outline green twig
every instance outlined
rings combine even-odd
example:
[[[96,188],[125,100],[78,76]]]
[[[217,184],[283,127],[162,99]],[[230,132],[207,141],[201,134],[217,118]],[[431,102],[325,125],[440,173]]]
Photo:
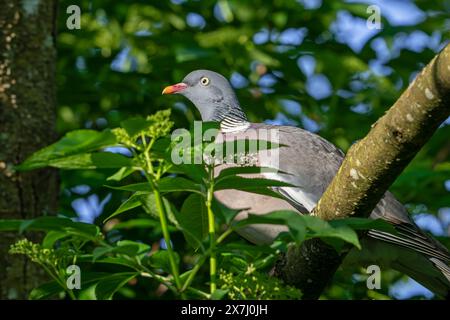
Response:
[[[155,188],[154,190],[155,200],[157,208],[159,212],[161,226],[169,257],[169,261],[171,266],[172,272],[177,288],[181,290],[181,282],[179,278],[178,266],[177,266],[170,238],[170,234],[168,228],[167,215],[165,211],[164,205],[162,201],[160,193]]]
[[[206,203],[208,218],[208,227],[210,247],[210,293],[212,294],[216,289],[217,260],[216,251],[216,240],[215,223],[215,219],[214,214],[211,207],[212,205],[214,186],[214,174],[213,169],[211,166],[209,169],[209,184],[207,196]]]
[[[168,230],[167,214],[160,194],[156,186],[153,178],[154,176],[154,172],[151,160],[149,154],[149,152],[153,144],[153,139],[147,144],[144,134],[141,137],[144,148],[144,154],[146,162],[147,167],[144,171],[147,179],[150,184],[154,194],[156,206],[159,213],[160,222],[162,230],[164,241],[165,241],[169,258],[169,261],[176,286],[180,291],[181,287],[181,282],[179,276],[178,266],[176,262],[175,257],[170,238],[170,234]]]
[[[61,278],[59,277],[58,272],[54,267],[55,273],[52,272],[45,264],[41,264],[41,265],[46,272],[61,286],[64,291],[68,293],[69,297],[73,300],[76,300],[76,298],[73,292],[67,286]]]
[[[192,282],[195,277],[195,276],[202,266],[211,252],[211,248],[209,248],[200,258],[195,264],[195,265],[192,269],[188,277],[184,283],[182,288],[181,291],[185,291],[189,286]],[[229,235],[234,231],[232,228],[229,228],[216,239],[215,244],[215,248],[219,244]]]
[[[188,288],[195,277],[195,276],[202,266],[208,256],[209,256],[210,250],[207,250],[200,258],[192,269],[181,290],[181,291],[185,291]]]

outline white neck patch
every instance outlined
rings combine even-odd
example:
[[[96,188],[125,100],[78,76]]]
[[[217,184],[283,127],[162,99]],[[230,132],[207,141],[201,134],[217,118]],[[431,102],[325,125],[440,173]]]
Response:
[[[225,121],[221,121],[220,124],[220,128],[221,132],[226,133],[237,132],[244,131],[250,127],[250,122],[244,121],[235,122]]]

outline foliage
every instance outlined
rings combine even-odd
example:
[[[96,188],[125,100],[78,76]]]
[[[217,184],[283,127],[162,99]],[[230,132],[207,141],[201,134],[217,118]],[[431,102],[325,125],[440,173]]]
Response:
[[[252,172],[259,168],[246,166],[225,170],[215,178],[213,172],[216,163],[207,161],[199,164],[186,163],[175,165],[171,160],[174,145],[167,137],[173,124],[170,120],[170,111],[165,110],[144,118],[133,118],[122,122],[122,126],[105,132],[79,130],[68,134],[59,141],[32,155],[19,166],[17,170],[30,170],[45,166],[55,166],[62,169],[103,169],[107,156],[98,165],[90,160],[96,155],[105,155],[113,154],[104,150],[105,146],[124,146],[130,150],[131,157],[122,156],[126,161],[109,162],[109,166],[118,170],[109,179],[119,183],[135,170],[146,182],[116,185],[110,187],[131,193],[130,197],[121,204],[105,221],[134,209],[140,209],[148,214],[145,218],[134,222],[141,225],[159,226],[165,248],[154,249],[146,243],[124,239],[118,240],[102,234],[96,226],[72,221],[64,217],[43,217],[28,221],[8,220],[0,221],[0,229],[5,230],[41,230],[48,231],[41,244],[34,244],[27,240],[21,240],[11,247],[10,253],[27,255],[32,261],[41,265],[55,281],[42,286],[30,297],[39,298],[66,291],[73,300],[83,295],[67,288],[64,271],[69,264],[83,264],[83,273],[82,285],[94,286],[93,296],[98,299],[111,299],[118,290],[137,277],[148,277],[169,289],[175,297],[188,298],[218,298],[223,297],[244,299],[297,298],[301,295],[296,289],[284,286],[280,280],[271,278],[266,274],[271,263],[283,249],[282,245],[254,247],[227,240],[233,232],[251,224],[282,224],[288,226],[290,233],[280,236],[286,240],[301,243],[307,239],[319,237],[329,242],[339,251],[343,241],[360,248],[357,234],[350,226],[364,229],[378,227],[371,221],[348,219],[333,223],[328,223],[312,216],[302,216],[290,211],[279,211],[260,216],[249,215],[247,219],[236,222],[232,218],[238,213],[217,203],[213,197],[214,191],[233,188],[258,193],[265,193],[268,187],[281,185],[279,181],[266,179],[245,177],[245,173]],[[176,251],[171,240],[180,231],[191,249],[183,252]],[[190,192],[179,209],[167,199],[172,192]],[[192,139],[192,152],[199,148],[205,153],[214,142],[200,142],[197,146]],[[209,258],[209,279],[197,274]],[[103,270],[104,263],[112,266],[109,272]],[[183,263],[187,258],[193,261],[190,267]],[[109,131],[114,135],[115,139],[110,138]],[[78,141],[83,140],[82,148]],[[157,222],[148,224],[147,220]],[[84,275],[86,268],[88,276]]]
[[[369,1],[275,1],[205,0],[142,1],[80,0],[82,19],[80,30],[67,30],[65,9],[74,2],[63,0],[60,4],[57,32],[58,62],[57,76],[58,92],[57,127],[62,139],[30,157],[19,169],[32,169],[48,166],[61,168],[58,218],[47,217],[26,221],[0,220],[0,230],[35,230],[47,234],[40,246],[72,253],[82,269],[82,290],[73,293],[80,299],[96,298],[96,287],[100,297],[131,298],[173,298],[179,293],[173,286],[172,271],[160,221],[160,207],[167,213],[167,227],[174,250],[173,258],[180,270],[180,282],[184,284],[196,269],[187,297],[206,297],[209,271],[205,265],[208,258],[207,213],[202,206],[208,189],[206,168],[193,166],[177,168],[161,157],[169,146],[164,138],[154,139],[169,133],[170,122],[164,122],[164,127],[155,126],[161,119],[143,117],[171,106],[173,128],[187,127],[197,116],[196,111],[180,98],[161,96],[161,89],[166,85],[178,82],[190,71],[201,68],[212,69],[232,79],[239,99],[251,121],[293,125],[316,132],[345,151],[355,141],[365,136],[370,127],[399,96],[417,71],[432,58],[449,36],[448,19],[449,8],[445,1],[417,1],[412,4],[419,12],[414,19],[406,10],[401,11],[410,20],[399,23],[389,17],[387,8],[382,8],[382,28],[367,35],[360,46],[352,46],[353,30],[365,28]],[[449,204],[448,181],[450,173],[449,144],[450,127],[448,123],[437,130],[433,138],[397,180],[391,190],[415,215],[433,220],[444,242],[448,243],[448,225],[444,223]],[[390,298],[390,286],[402,277],[393,271],[383,272],[382,289],[376,297],[360,278],[366,275],[359,265],[339,270],[323,297],[337,299]],[[243,271],[226,270],[225,254],[243,254],[247,265],[253,264],[262,278],[269,267],[265,262],[284,250],[284,245],[254,248],[231,232],[218,245],[218,265],[238,279]],[[236,213],[212,202],[218,240]],[[59,284],[51,282],[33,291],[31,298],[44,298],[63,291]],[[155,140],[151,148],[153,175],[148,167],[139,130],[151,127],[153,131],[143,132],[146,143]],[[305,233],[289,232],[299,240],[318,234],[305,226]],[[158,207],[154,190],[143,171],[155,182],[163,204]],[[198,24],[189,23],[191,15],[203,17]],[[170,289],[163,295],[160,283],[166,283]],[[358,229],[357,224],[348,222],[344,228]],[[330,89],[321,96],[314,94],[326,87]],[[239,171],[229,172],[235,180]],[[87,221],[95,224],[75,222],[69,219]],[[324,228],[333,231],[335,224]],[[321,79],[321,88],[314,85]],[[341,242],[334,236],[332,243]]]

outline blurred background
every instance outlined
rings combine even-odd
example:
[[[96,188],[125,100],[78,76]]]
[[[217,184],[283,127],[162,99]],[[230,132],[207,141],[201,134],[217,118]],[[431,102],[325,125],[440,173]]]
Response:
[[[58,103],[57,128],[59,135],[77,128],[103,129],[117,127],[122,120],[134,115],[147,115],[161,109],[172,108],[172,117],[178,127],[186,127],[199,116],[189,102],[180,96],[161,96],[162,87],[181,81],[186,74],[195,69],[211,69],[229,78],[250,121],[297,126],[321,135],[345,151],[357,140],[365,136],[371,126],[395,101],[422,68],[448,41],[450,30],[450,0],[378,0],[368,1],[276,0],[272,1],[210,0],[131,1],[83,0],[76,3],[81,9],[81,30],[68,30],[66,8],[75,3],[71,0],[61,0],[59,9],[57,47],[58,51],[57,72]],[[408,208],[418,225],[449,246],[450,220],[450,120],[447,120],[390,189]],[[88,223],[99,223],[118,207],[126,194],[103,187],[106,178],[112,172],[104,171],[62,171],[61,176],[60,213]],[[394,271],[382,270],[382,290],[373,291],[366,288],[365,271],[356,267],[338,270],[333,283],[324,294],[325,299],[386,299],[433,298],[433,294],[416,283]],[[155,226],[126,224],[116,219],[120,226],[109,232],[109,237],[143,240]],[[369,5],[375,5],[381,16],[381,26],[369,29],[367,20],[373,11],[368,12]],[[120,292],[122,298],[137,298],[145,288],[125,289]],[[143,212],[134,212],[131,217],[139,217]],[[113,152],[127,152],[116,148]]]

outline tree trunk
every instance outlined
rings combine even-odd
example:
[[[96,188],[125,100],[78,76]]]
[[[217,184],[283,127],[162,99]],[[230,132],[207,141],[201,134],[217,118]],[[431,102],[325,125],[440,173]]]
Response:
[[[15,173],[13,167],[35,151],[53,142],[56,138],[55,127],[56,108],[55,69],[56,54],[55,45],[56,0],[36,0],[32,1],[10,0],[0,3],[0,218],[29,219],[48,213],[55,212],[58,189],[57,174],[52,170],[44,170],[28,173]],[[27,297],[30,290],[45,279],[45,275],[32,263],[22,256],[8,254],[9,246],[23,236],[16,233],[0,233],[0,299],[22,299]],[[38,236],[30,233],[31,239]]]

